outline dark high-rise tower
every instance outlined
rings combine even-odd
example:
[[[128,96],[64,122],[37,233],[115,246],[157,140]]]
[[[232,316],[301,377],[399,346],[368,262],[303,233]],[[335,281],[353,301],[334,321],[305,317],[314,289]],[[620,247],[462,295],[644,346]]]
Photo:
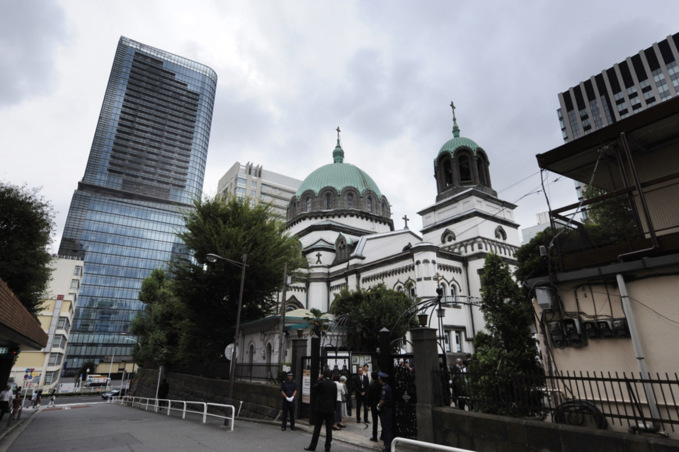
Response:
[[[557,111],[564,141],[570,141],[609,125],[679,94],[679,32],[620,62],[559,94],[560,107]]]
[[[129,359],[134,341],[121,335],[129,330],[131,320],[143,306],[137,297],[142,281],[155,268],[164,267],[174,253],[183,253],[183,246],[175,234],[183,229],[182,211],[191,208],[191,201],[201,197],[217,79],[216,73],[208,67],[121,36],[117,50],[84,176],[73,197],[58,254],[84,257],[84,273],[65,365],[67,374],[73,374],[85,361],[99,362],[117,356]]]

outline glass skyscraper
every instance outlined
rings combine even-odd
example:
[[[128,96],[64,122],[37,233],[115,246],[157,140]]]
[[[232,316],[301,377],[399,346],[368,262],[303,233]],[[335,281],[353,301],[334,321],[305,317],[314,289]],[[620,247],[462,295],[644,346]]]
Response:
[[[73,375],[87,361],[102,362],[117,357],[116,362],[131,360],[133,341],[121,334],[129,331],[131,321],[144,305],[137,299],[142,281],[156,268],[164,268],[173,254],[185,252],[176,234],[183,229],[182,212],[192,208],[192,200],[201,198],[217,79],[216,73],[206,66],[143,44],[121,36],[117,49],[84,176],[73,196],[59,250],[60,255],[75,256],[84,259],[84,273],[66,357],[65,375]]]

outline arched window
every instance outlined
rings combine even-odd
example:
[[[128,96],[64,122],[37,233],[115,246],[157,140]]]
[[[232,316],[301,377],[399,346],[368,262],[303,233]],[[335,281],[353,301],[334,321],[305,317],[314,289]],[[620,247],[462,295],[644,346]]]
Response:
[[[487,176],[485,159],[484,159],[480,157],[478,158],[477,159],[477,167],[479,178],[479,182],[480,184],[485,186],[489,186],[489,184]]]
[[[442,235],[441,240],[442,244],[451,243],[456,240],[456,236],[454,232],[449,230],[450,229],[446,229]]]
[[[460,179],[462,183],[467,183],[472,182],[471,164],[470,159],[468,155],[460,155],[458,158],[460,175]]]
[[[499,240],[506,241],[507,239],[507,235],[504,229],[502,226],[498,226],[495,231],[495,237]]]
[[[444,175],[444,183],[446,187],[453,185],[453,175],[451,167],[451,163],[450,160],[446,159],[442,164],[443,171]]]
[[[372,213],[373,208],[372,199],[369,195],[367,198],[367,206],[368,212]]]
[[[310,212],[311,210],[311,197],[307,197],[306,200],[306,212]]]
[[[354,204],[354,197],[353,193],[348,193],[347,196],[347,207],[349,208],[353,208]]]
[[[326,193],[324,199],[325,205],[325,209],[331,209],[332,207],[332,202],[331,195],[330,193]]]

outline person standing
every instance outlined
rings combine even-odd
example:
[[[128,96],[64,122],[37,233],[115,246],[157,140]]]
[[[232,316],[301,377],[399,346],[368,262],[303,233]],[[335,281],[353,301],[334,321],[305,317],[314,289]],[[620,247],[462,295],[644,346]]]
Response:
[[[359,367],[357,370],[358,374],[354,379],[353,383],[355,392],[356,403],[357,423],[361,423],[361,408],[363,404],[364,419],[366,423],[369,423],[368,414],[367,392],[369,385],[368,376],[364,372],[363,368]]]
[[[372,437],[369,439],[374,442],[378,442],[378,436],[377,436],[379,412],[377,408],[380,400],[381,392],[382,387],[378,379],[378,373],[373,371],[370,376],[372,380],[368,388],[367,399],[366,403],[370,406],[372,421]]]
[[[453,391],[453,399],[457,407],[463,411],[465,408],[467,383],[466,380],[466,366],[464,362],[461,358],[458,358],[454,367],[453,368],[452,387]]]
[[[339,430],[344,426],[342,423],[342,414],[344,391],[345,387],[339,380],[339,374],[333,374],[332,379],[334,384],[336,385],[337,393],[336,393],[335,416],[335,422],[333,426],[333,430]]]
[[[388,374],[381,372],[378,375],[380,384],[382,385],[380,400],[378,404],[378,410],[380,414],[380,422],[382,426],[382,435],[386,452],[391,451],[391,444],[393,437],[393,428],[392,424],[393,416],[392,410],[393,406],[392,399],[392,390],[388,382]]]
[[[13,398],[13,393],[10,385],[6,385],[5,389],[0,392],[0,421],[6,412],[10,417],[10,404]]]
[[[13,411],[11,415],[11,421],[18,419],[21,413],[23,401],[23,398],[21,394],[21,387],[17,388],[17,393],[12,403],[12,407]],[[9,419],[8,422],[9,424]]]
[[[325,445],[325,451],[329,452],[331,447],[335,408],[337,397],[337,387],[331,379],[333,374],[327,370],[319,378],[319,380],[313,388],[315,396],[314,402],[314,429],[311,442],[304,450],[310,451],[314,451],[318,442],[321,426],[325,423],[326,436]]]
[[[294,431],[295,430],[295,405],[294,401],[297,391],[297,387],[296,383],[293,379],[293,373],[289,370],[286,375],[286,379],[281,384],[280,391],[283,398],[282,415],[282,421],[281,430],[285,431],[287,424],[287,417],[289,412],[290,418],[290,429]]]

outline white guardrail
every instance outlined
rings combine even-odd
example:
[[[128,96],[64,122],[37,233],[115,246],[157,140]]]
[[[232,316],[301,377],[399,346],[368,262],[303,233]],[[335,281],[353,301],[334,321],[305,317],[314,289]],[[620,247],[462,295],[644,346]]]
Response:
[[[396,446],[399,444],[410,445],[428,449],[426,450],[436,450],[448,452],[476,452],[466,449],[458,448],[431,443],[401,437],[397,437],[392,440],[391,447],[391,452],[397,452]]]
[[[147,411],[151,408],[156,412],[166,411],[168,417],[173,410],[182,412],[182,419],[186,419],[186,413],[190,413],[202,415],[202,423],[206,423],[208,416],[229,420],[230,430],[233,432],[235,416],[235,407],[232,405],[194,401],[188,401],[139,397],[126,396],[122,397],[113,397],[110,402],[134,407],[143,408]],[[221,408],[225,410],[230,409],[231,416],[215,414],[207,411],[211,407]],[[187,407],[199,406],[203,409],[200,411],[192,410]]]

